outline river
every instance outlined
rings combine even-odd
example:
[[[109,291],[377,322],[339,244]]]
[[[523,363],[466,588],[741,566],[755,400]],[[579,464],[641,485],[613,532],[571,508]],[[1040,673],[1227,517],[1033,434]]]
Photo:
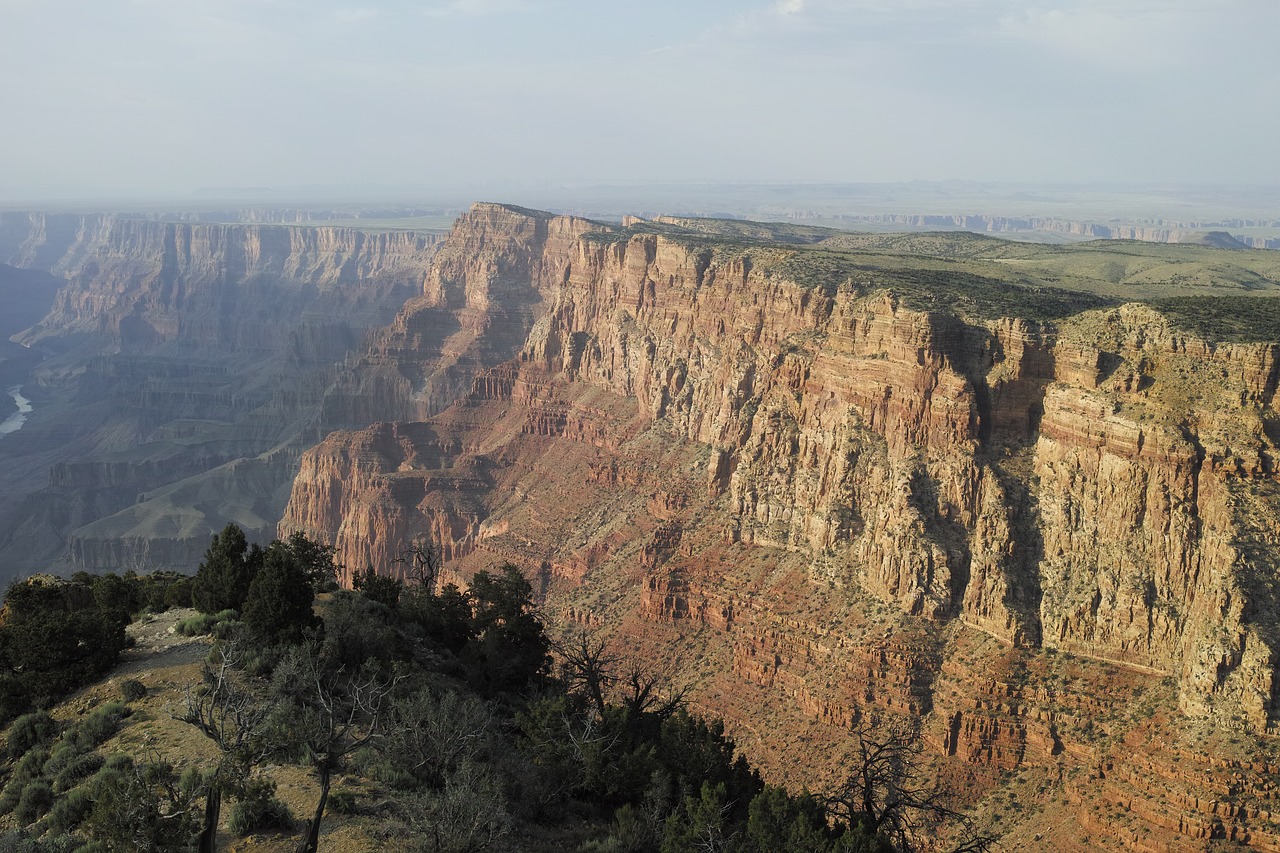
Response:
[[[22,396],[21,392],[22,388],[20,385],[11,387],[6,391],[13,399],[18,406],[18,411],[10,416],[0,423],[0,437],[16,431],[22,427],[26,421],[28,413],[33,410],[29,400]]]

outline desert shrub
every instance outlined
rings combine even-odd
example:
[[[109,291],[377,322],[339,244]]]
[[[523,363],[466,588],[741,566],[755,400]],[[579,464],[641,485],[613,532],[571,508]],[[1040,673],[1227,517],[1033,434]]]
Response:
[[[287,806],[275,796],[276,785],[269,780],[256,779],[250,781],[246,787],[245,796],[235,805],[228,823],[228,827],[232,833],[242,837],[256,832],[275,830],[291,830],[293,826],[293,817]]]
[[[33,838],[24,831],[12,830],[0,834],[0,853],[73,853],[101,853],[96,849],[90,850],[83,847],[78,847],[75,839],[64,836],[52,838]]]
[[[145,697],[148,692],[147,687],[140,681],[136,679],[128,679],[120,684],[120,693],[125,702],[132,702],[137,701]]]
[[[96,747],[107,740],[118,731],[122,719],[130,715],[131,710],[121,702],[110,702],[96,709],[63,736],[80,747],[82,751],[87,751]]]
[[[215,639],[222,640],[226,640],[230,638],[245,624],[237,619],[232,618],[230,619],[221,619],[214,624],[210,632]]]
[[[293,829],[294,819],[287,805],[277,798],[273,797],[267,800],[238,802],[233,809],[227,826],[233,834],[243,837],[256,832],[277,830],[288,831]]]
[[[175,581],[168,585],[164,590],[162,601],[164,609],[191,607],[193,600],[192,593],[193,585],[190,579],[184,578]],[[156,606],[157,610],[162,609]]]
[[[136,764],[126,756],[113,756],[89,784],[95,803],[83,822],[83,831],[113,853],[117,851],[162,851],[186,849],[198,829],[192,805],[196,792],[178,786],[172,766],[164,763]]]
[[[86,752],[75,757],[64,765],[53,777],[53,787],[56,792],[63,792],[75,787],[79,782],[93,775],[104,765],[105,760],[98,752]]]
[[[433,853],[462,853],[496,846],[512,832],[513,822],[501,783],[486,769],[474,764],[465,764],[446,781],[442,789],[424,791],[412,800],[411,821],[425,836],[423,850]]]
[[[390,661],[401,655],[400,635],[393,625],[393,614],[388,606],[358,594],[339,592],[323,612],[325,631],[323,651],[326,657],[352,669],[356,669],[370,661]]]
[[[176,625],[176,632],[184,636],[201,636],[208,633],[213,621],[212,615],[208,614],[201,614],[178,621]]]
[[[331,792],[328,802],[328,809],[335,813],[349,815],[359,814],[359,809],[356,792],[349,789],[340,789]]]
[[[386,743],[385,748],[362,747],[350,755],[351,766],[362,776],[392,788],[403,790],[409,790],[422,786],[418,775],[402,767],[406,757],[396,754],[397,747]]]
[[[15,818],[20,825],[28,825],[34,822],[45,814],[52,806],[54,802],[54,793],[49,783],[38,778],[26,785],[13,812]]]
[[[85,788],[77,788],[70,791],[55,803],[43,822],[43,827],[48,832],[58,835],[66,833],[78,827],[85,819],[94,806],[93,794]]]
[[[41,710],[20,716],[13,722],[5,745],[4,756],[11,759],[19,757],[37,745],[51,741],[57,730],[57,724],[47,711]]]
[[[202,613],[179,621],[176,626],[176,631],[183,636],[201,636],[209,634],[218,634],[220,629],[225,632],[224,624],[238,624],[239,612],[233,609],[225,609],[214,613]]]
[[[52,779],[59,775],[69,766],[77,762],[85,755],[90,754],[89,749],[79,740],[75,736],[75,731],[74,727],[53,745],[49,757],[43,766],[41,776]]]
[[[6,785],[0,793],[0,815],[12,813],[19,803],[27,786],[41,779],[43,767],[50,755],[50,750],[38,746],[27,752],[15,766]]]

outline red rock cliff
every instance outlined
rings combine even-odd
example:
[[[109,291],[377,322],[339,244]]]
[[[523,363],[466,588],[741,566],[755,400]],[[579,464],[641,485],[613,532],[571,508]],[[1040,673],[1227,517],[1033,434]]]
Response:
[[[1180,713],[1199,720],[1235,718],[1259,738],[1276,727],[1277,597],[1276,390],[1280,349],[1276,344],[1216,344],[1183,335],[1141,305],[1091,311],[1050,325],[1014,318],[986,322],[909,309],[889,288],[809,288],[779,272],[787,248],[754,252],[714,246],[668,233],[605,233],[601,225],[481,204],[463,218],[437,259],[422,301],[409,307],[364,358],[365,372],[396,388],[397,414],[420,423],[334,434],[306,454],[280,531],[302,530],[335,543],[345,563],[395,573],[394,557],[409,541],[439,541],[459,572],[510,559],[541,578],[560,618],[614,629],[671,651],[663,625],[701,625],[696,645],[722,668],[698,677],[698,701],[750,733],[776,703],[826,724],[845,725],[867,705],[931,720],[939,749],[959,761],[1002,769],[1099,761],[1091,736],[1066,734],[1090,718],[1116,720],[1132,710],[1008,673],[1037,667],[1045,650],[1069,653],[1092,678],[1092,661],[1123,665],[1140,691],[1171,677]],[[956,655],[985,634],[1004,646],[985,681]],[[758,684],[758,699],[742,699],[743,684]]]

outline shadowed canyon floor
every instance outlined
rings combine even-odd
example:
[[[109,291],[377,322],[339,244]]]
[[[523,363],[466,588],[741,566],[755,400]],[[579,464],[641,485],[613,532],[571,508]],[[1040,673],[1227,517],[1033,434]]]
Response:
[[[334,543],[345,566],[396,574],[410,544],[438,543],[451,578],[511,560],[536,581],[551,620],[567,632],[586,627],[662,666],[703,711],[726,718],[735,737],[775,778],[822,789],[846,767],[851,724],[868,713],[920,719],[939,773],[951,777],[1008,848],[1201,850],[1214,843],[1280,851],[1276,804],[1279,620],[1275,394],[1280,376],[1280,257],[1266,251],[1108,242],[1054,248],[959,234],[865,235],[794,226],[674,218],[615,226],[499,205],[476,205],[426,265],[426,243],[405,247],[404,280],[416,269],[425,283],[367,343],[326,350],[309,382],[291,385],[276,353],[246,379],[235,359],[220,363],[231,389],[179,375],[158,383],[155,355],[200,329],[210,350],[280,332],[220,325],[172,294],[194,285],[163,261],[139,277],[82,271],[25,341],[41,347],[79,335],[118,341],[110,358],[76,369],[69,354],[42,362],[41,389],[29,427],[93,410],[65,389],[75,371],[99,370],[102,388],[125,388],[137,407],[126,430],[109,416],[72,437],[76,453],[31,450],[28,477],[55,461],[53,484],[25,502],[8,534],[15,549],[38,523],[82,565],[126,567],[141,554],[162,565],[165,537],[200,543],[219,507],[250,507],[257,521]],[[166,473],[205,453],[190,480],[118,484],[144,470],[163,434]],[[73,518],[57,503],[91,482],[115,496]],[[203,520],[188,537],[167,530],[195,507]],[[148,223],[176,246],[186,225]],[[337,305],[360,299],[359,271]],[[301,386],[306,405],[280,399]],[[142,426],[157,405],[167,419]],[[144,346],[130,336],[144,317]],[[225,231],[227,246],[253,242]]]

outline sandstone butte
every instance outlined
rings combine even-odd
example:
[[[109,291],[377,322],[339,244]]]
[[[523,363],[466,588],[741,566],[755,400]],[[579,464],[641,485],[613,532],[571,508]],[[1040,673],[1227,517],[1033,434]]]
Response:
[[[944,310],[919,311],[873,281],[814,288],[779,272],[781,250],[716,245],[659,226],[624,228],[483,203],[462,217],[436,257],[423,291],[374,342],[347,380],[380,386],[399,419],[332,434],[304,455],[279,532],[301,531],[335,545],[342,564],[396,574],[406,543],[438,542],[452,577],[511,560],[533,577],[554,624],[597,631],[691,689],[697,708],[719,716],[770,776],[819,789],[839,777],[850,746],[849,725],[866,713],[920,718],[939,773],[954,780],[1006,843],[1044,849],[1200,850],[1216,838],[1280,851],[1277,791],[1277,570],[1276,394],[1280,345],[1197,340],[1140,303],[1105,307],[1046,323],[1015,317],[975,321]]]

